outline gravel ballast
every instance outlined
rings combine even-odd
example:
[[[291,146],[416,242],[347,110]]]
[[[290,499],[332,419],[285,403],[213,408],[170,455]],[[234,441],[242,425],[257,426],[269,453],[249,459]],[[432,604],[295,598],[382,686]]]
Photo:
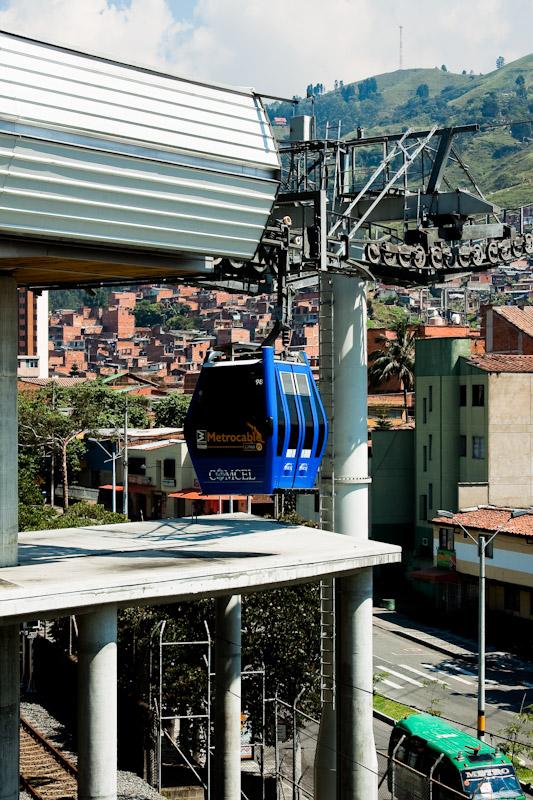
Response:
[[[77,756],[73,748],[73,739],[71,733],[42,706],[37,702],[25,700],[21,704],[21,715],[68,758],[77,765]],[[131,772],[117,771],[118,800],[163,800],[162,796],[137,775]],[[31,800],[30,796],[22,790],[20,796],[21,800]]]

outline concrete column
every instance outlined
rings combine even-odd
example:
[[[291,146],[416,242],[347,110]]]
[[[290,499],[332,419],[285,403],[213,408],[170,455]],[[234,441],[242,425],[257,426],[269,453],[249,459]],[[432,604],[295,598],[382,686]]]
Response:
[[[16,283],[12,277],[1,275],[0,280],[0,568],[17,564],[18,517],[18,496],[17,383],[16,379],[18,343],[18,299]],[[19,625],[0,626],[0,800],[19,800],[19,711],[20,696],[19,653]]]
[[[368,540],[368,493],[367,360],[366,298],[364,281],[333,275],[334,329],[334,387],[335,409],[334,440],[335,475],[335,530],[350,537],[357,543]],[[372,687],[372,569],[363,569],[352,576],[336,580],[336,666],[337,800],[377,800],[377,759],[373,734]]]
[[[211,795],[219,800],[240,800],[241,796],[241,659],[241,597],[237,595],[216,598],[215,671],[215,756],[214,783]]]
[[[349,577],[340,579],[336,582],[337,623],[340,633],[337,640],[336,679],[337,699],[337,771],[338,781],[337,794],[338,800],[361,798],[376,800],[378,796],[377,759],[374,742],[373,725],[372,600],[372,568],[366,568]]]
[[[20,694],[19,671],[19,625],[0,626],[0,800],[19,800],[19,735],[20,715],[19,698]]]
[[[79,646],[78,651],[78,800],[116,800],[117,794],[117,614],[115,606],[102,610],[80,615],[78,619]]]
[[[18,328],[18,298],[16,282],[12,277],[6,277],[2,275],[0,279],[0,501],[0,567],[17,565],[18,515],[18,448],[17,411],[17,378]]]

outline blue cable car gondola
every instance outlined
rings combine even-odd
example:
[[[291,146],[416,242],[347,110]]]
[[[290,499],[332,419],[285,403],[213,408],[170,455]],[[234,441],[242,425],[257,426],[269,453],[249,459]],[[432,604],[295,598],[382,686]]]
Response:
[[[259,357],[249,357],[242,360],[216,360],[217,353],[210,353],[202,368],[185,422],[185,436],[192,461],[202,490],[209,494],[269,494],[278,489],[309,489],[313,488],[327,440],[327,418],[306,354],[298,361],[275,359],[273,347],[263,347]]]

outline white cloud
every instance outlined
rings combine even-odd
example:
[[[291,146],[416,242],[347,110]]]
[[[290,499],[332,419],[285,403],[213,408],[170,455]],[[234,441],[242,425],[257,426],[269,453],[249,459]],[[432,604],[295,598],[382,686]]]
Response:
[[[180,16],[180,0],[127,0],[111,5],[105,0],[8,0],[8,6],[0,11],[0,29],[55,41],[120,59],[171,69],[185,75],[238,85],[252,85],[261,90],[287,95],[304,92],[307,83],[320,81],[330,87],[336,77],[346,82],[398,68],[399,24],[404,27],[404,67],[446,65],[453,70],[491,71],[499,54],[508,61],[530,52],[533,8],[530,0],[429,0],[349,0],[259,0],[196,0],[195,13]]]
[[[127,5],[110,5],[104,0],[12,0],[6,8],[0,12],[0,29],[102,55],[119,60],[144,63],[156,67],[168,66],[166,51],[168,39],[187,29],[187,25],[175,20],[166,0],[133,0]]]

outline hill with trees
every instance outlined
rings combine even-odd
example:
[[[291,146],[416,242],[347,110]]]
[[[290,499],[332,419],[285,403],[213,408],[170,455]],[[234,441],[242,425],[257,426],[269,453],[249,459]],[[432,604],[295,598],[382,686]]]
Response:
[[[361,81],[349,83],[337,79],[332,91],[326,91],[322,83],[307,86],[308,97],[300,99],[296,113],[316,114],[318,136],[323,136],[329,123],[330,136],[336,136],[340,121],[341,138],[351,138],[358,127],[363,128],[368,135],[384,132],[396,132],[408,128],[426,128],[435,123],[441,126],[479,123],[482,131],[476,135],[464,134],[458,141],[458,147],[487,195],[500,205],[510,208],[533,202],[533,53],[507,65],[501,55],[497,60],[499,66],[493,72],[483,75],[463,70],[461,74],[451,73],[444,65],[431,69],[406,69],[369,77]],[[270,117],[291,117],[294,107],[288,103],[277,103],[269,106]],[[277,128],[281,138],[288,136],[288,126]]]

